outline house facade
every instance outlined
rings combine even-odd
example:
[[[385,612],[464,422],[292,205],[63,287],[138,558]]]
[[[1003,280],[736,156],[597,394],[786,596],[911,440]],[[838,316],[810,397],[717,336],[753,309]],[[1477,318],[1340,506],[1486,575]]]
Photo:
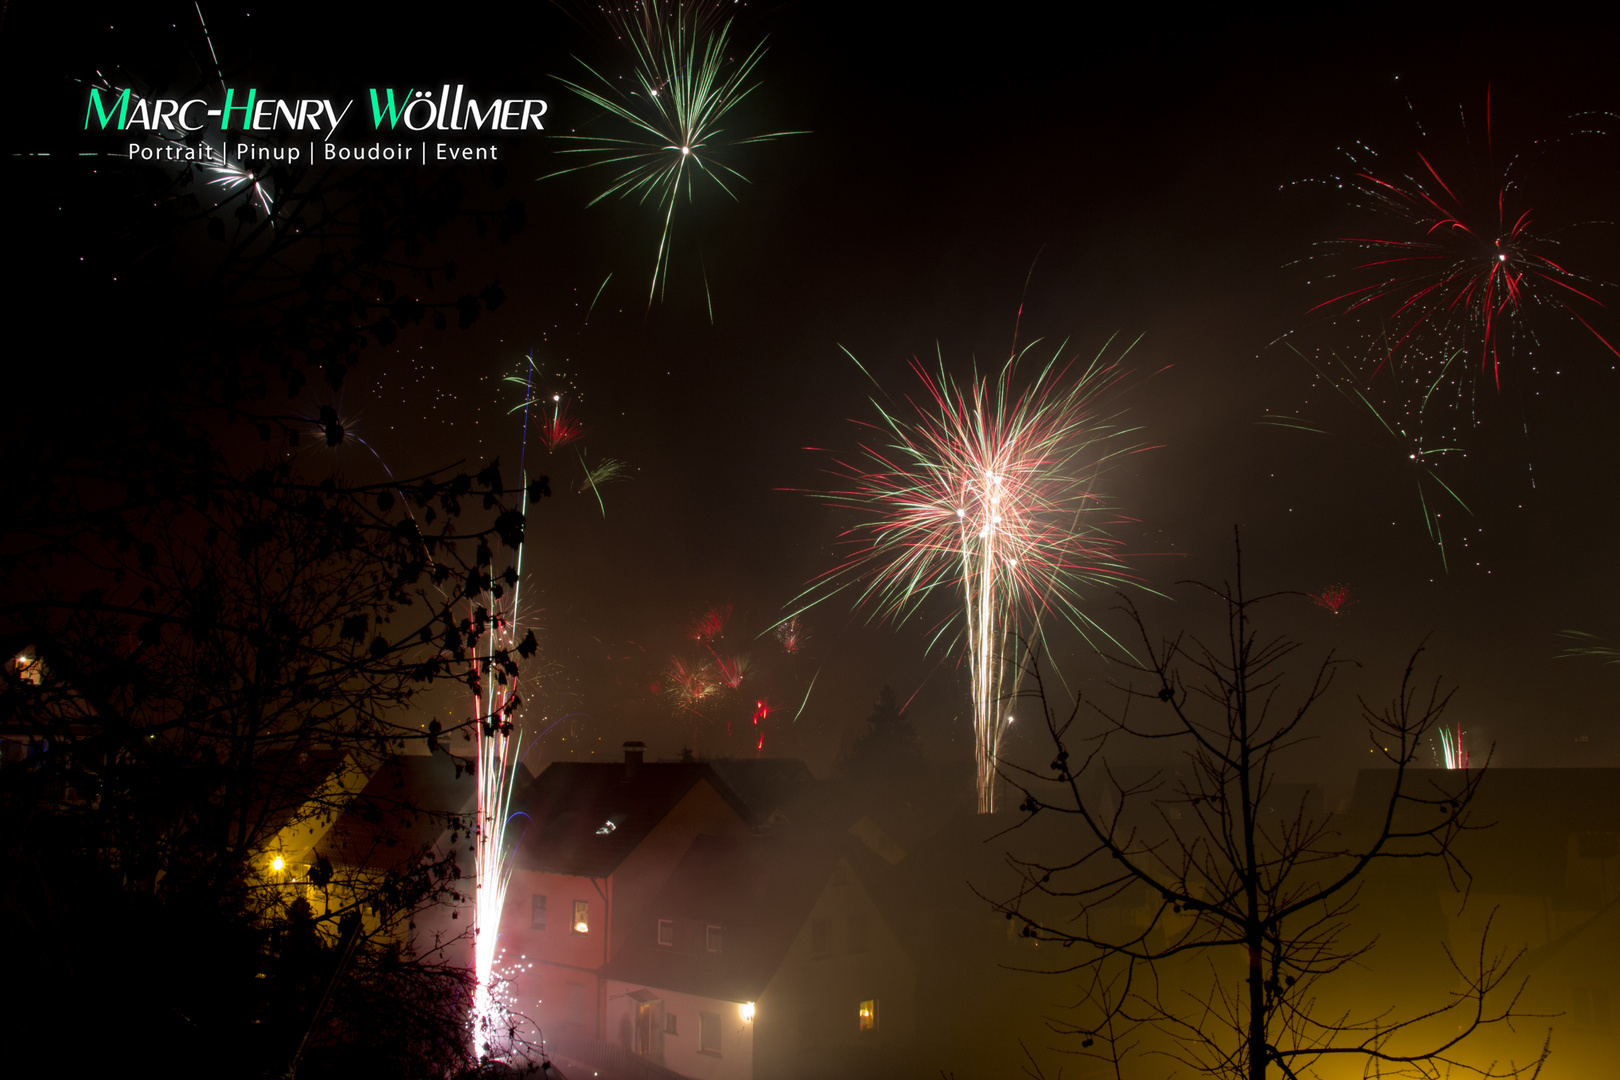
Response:
[[[517,1013],[530,1019],[547,1043],[605,1041],[608,1037],[608,987],[604,973],[628,935],[625,913],[641,908],[674,871],[700,836],[749,837],[755,825],[752,814],[705,764],[693,762],[645,762],[640,743],[628,744],[623,763],[557,762],[513,797],[514,823],[522,825],[502,919],[496,971],[507,978]]]
[[[608,1036],[630,1053],[686,1076],[708,1080],[897,1074],[916,1028],[914,965],[847,856],[834,846],[708,835],[695,841],[666,884],[631,919],[624,942],[606,969]]]

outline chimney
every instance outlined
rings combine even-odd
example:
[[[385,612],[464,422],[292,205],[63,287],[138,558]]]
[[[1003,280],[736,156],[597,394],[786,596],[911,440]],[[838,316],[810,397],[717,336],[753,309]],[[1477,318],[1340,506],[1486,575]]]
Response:
[[[645,744],[641,741],[627,741],[623,744],[625,764],[625,780],[633,779],[643,764],[645,749]]]

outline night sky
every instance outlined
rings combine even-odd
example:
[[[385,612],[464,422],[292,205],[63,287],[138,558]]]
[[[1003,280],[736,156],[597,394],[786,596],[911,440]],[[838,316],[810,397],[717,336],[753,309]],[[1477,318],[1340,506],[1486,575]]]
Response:
[[[503,187],[485,166],[462,169],[473,199],[527,206],[527,228],[508,244],[462,232],[442,238],[469,283],[499,279],[508,301],[467,330],[406,332],[393,347],[368,349],[341,391],[305,390],[302,408],[333,404],[363,440],[334,452],[346,476],[397,475],[518,455],[520,389],[504,381],[531,351],[545,374],[566,373],[592,458],[616,457],[631,479],[604,487],[605,515],[577,483],[577,462],[547,462],[557,495],[530,519],[528,583],[542,631],[547,718],[573,716],[550,731],[542,754],[616,753],[620,740],[643,737],[656,757],[690,744],[691,729],[650,689],[671,657],[690,646],[681,631],[709,605],[731,605],[730,640],[762,659],[770,637],[758,639],[812,578],[833,565],[846,515],[805,493],[826,488],[828,455],[805,447],[852,451],[873,389],[841,346],[896,398],[915,389],[906,361],[940,355],[951,371],[993,367],[1019,342],[1084,357],[1138,339],[1118,403],[1147,449],[1109,472],[1106,484],[1135,586],[1128,588],[1159,632],[1208,628],[1214,612],[1176,584],[1232,573],[1232,526],[1243,528],[1245,572],[1254,589],[1314,591],[1347,583],[1357,600],[1335,617],[1299,596],[1276,601],[1271,628],[1300,636],[1306,659],[1330,650],[1361,662],[1343,686],[1378,702],[1392,693],[1405,657],[1428,642],[1421,671],[1458,687],[1451,717],[1501,766],[1616,765],[1618,668],[1560,656],[1561,630],[1619,638],[1612,536],[1619,497],[1609,417],[1620,400],[1620,374],[1604,345],[1572,321],[1537,313],[1535,361],[1512,355],[1500,395],[1483,381],[1468,456],[1447,471],[1473,516],[1447,511],[1449,572],[1426,535],[1416,487],[1366,415],[1314,384],[1310,367],[1277,342],[1286,333],[1306,351],[1348,347],[1347,329],[1310,309],[1331,294],[1301,263],[1357,219],[1330,180],[1345,167],[1339,149],[1357,139],[1414,168],[1412,151],[1430,144],[1462,151],[1490,88],[1495,141],[1543,163],[1529,192],[1539,221],[1600,222],[1619,212],[1620,121],[1575,115],[1620,108],[1608,26],[1478,6],[1416,19],[1359,6],[1265,18],[1212,10],[1191,19],[1163,6],[1055,15],[1021,7],[940,8],[811,3],[746,6],[733,30],[745,46],[769,35],[758,86],[735,115],[740,132],[805,131],[738,150],[728,158],[749,180],[734,204],[710,189],[681,212],[666,292],[649,310],[646,295],[658,220],[652,207],[617,201],[586,207],[596,188],[580,175],[538,180],[561,163],[555,135],[595,121],[555,78],[621,62],[591,19],[538,3],[517,11],[446,9],[430,18],[334,5],[202,6],[231,84],[311,88],[361,98],[360,86],[465,82],[484,94],[524,94],[549,100],[548,133],[507,144]],[[926,646],[936,606],[911,624],[879,626],[835,603],[806,616],[810,640],[790,671],[768,672],[793,700],[820,673],[798,723],[768,729],[766,749],[830,769],[846,729],[866,715],[881,686],[912,700],[911,716],[939,761],[970,753],[966,676],[953,654]],[[52,125],[71,127],[84,98],[76,79],[99,64],[134,69],[193,53],[202,42],[194,11],[120,13],[103,30],[60,6],[13,3],[0,26],[8,95],[32,95],[6,142],[11,205],[45,209],[60,170],[75,170],[64,215],[93,215],[96,186],[147,166],[11,157]],[[1330,711],[1308,774],[1332,799],[1367,758],[1352,692]],[[1584,223],[1562,250],[1587,278],[1620,282],[1614,227]],[[1109,672],[1082,643],[1057,633],[1050,660],[1075,684],[1100,693]],[[1098,622],[1123,630],[1106,587],[1089,602]],[[1299,415],[1325,434],[1260,423],[1267,412]],[[1591,308],[1593,327],[1620,339],[1620,314]],[[744,741],[704,734],[710,753],[751,751]],[[1007,750],[1038,754],[1020,727]],[[1615,136],[1562,138],[1582,126]],[[7,322],[30,337],[26,311]]]

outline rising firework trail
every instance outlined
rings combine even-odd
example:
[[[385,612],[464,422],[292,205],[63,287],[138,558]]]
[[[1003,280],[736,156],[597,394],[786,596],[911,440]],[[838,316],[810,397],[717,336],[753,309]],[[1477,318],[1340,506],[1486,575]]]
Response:
[[[516,845],[508,842],[511,797],[522,753],[521,736],[514,734],[515,718],[521,704],[512,655],[532,656],[536,647],[532,629],[519,641],[518,618],[521,591],[523,544],[517,544],[504,579],[512,583],[507,603],[494,574],[469,620],[469,638],[478,690],[475,698],[476,780],[474,946],[473,1038],[479,1058],[494,1058],[513,1049],[501,1041],[512,1028],[508,998],[501,990],[499,931]],[[529,499],[525,461],[529,416],[526,408],[520,467],[524,469],[520,512],[526,517]]]
[[[616,36],[631,50],[632,89],[586,65],[592,80],[589,85],[560,80],[580,97],[604,111],[617,134],[557,136],[571,144],[562,151],[581,163],[550,173],[550,177],[588,169],[608,172],[607,186],[587,205],[618,197],[656,206],[662,221],[648,296],[648,307],[659,297],[668,269],[677,204],[693,201],[695,189],[710,185],[735,200],[734,187],[747,178],[724,160],[726,148],[767,141],[796,132],[778,132],[742,137],[735,136],[733,111],[758,84],[750,80],[766,49],[761,42],[737,58],[730,37],[731,21],[718,16],[719,4],[665,4],[652,0],[639,0],[623,9],[606,11]]]
[[[879,414],[857,459],[836,462],[832,472],[845,485],[820,495],[862,517],[842,535],[847,559],[813,583],[799,601],[802,608],[846,591],[875,617],[903,622],[937,591],[953,596],[957,613],[937,625],[935,642],[954,626],[968,662],[972,692],[978,810],[992,813],[1008,700],[1017,689],[1018,643],[1039,640],[1043,620],[1055,613],[1085,634],[1103,633],[1081,609],[1081,591],[1090,584],[1120,581],[1126,576],[1116,557],[1118,544],[1102,531],[1113,518],[1097,487],[1105,466],[1127,450],[1115,417],[1099,414],[1104,398],[1124,376],[1118,361],[1104,362],[1101,354],[1085,367],[1055,357],[1026,379],[1028,346],[992,377],[974,373],[965,383],[912,361],[924,392],[892,410],[873,399]]]
[[[1438,738],[1440,745],[1440,762],[1443,768],[1450,770],[1467,770],[1470,766],[1470,756],[1463,744],[1464,733],[1459,722],[1454,729],[1438,728]]]

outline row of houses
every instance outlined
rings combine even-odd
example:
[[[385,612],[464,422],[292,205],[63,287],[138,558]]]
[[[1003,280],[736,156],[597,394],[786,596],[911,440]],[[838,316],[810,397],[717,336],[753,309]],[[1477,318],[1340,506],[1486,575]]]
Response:
[[[556,763],[520,779],[513,803],[517,848],[499,933],[502,968],[514,1010],[570,1076],[739,1080],[758,1077],[995,1075],[1016,1072],[1019,1042],[1039,1053],[1062,1043],[1051,1031],[1073,989],[1060,975],[1070,957],[1021,934],[991,904],[1018,887],[1006,856],[1060,852],[1075,839],[1048,814],[1009,834],[1018,814],[982,816],[895,783],[863,792],[816,780],[799,761],[648,761],[641,744],[629,743],[620,761]],[[1597,1074],[1620,1050],[1620,769],[1496,770],[1487,774],[1474,807],[1481,830],[1464,834],[1456,849],[1472,876],[1460,882],[1434,863],[1393,863],[1369,877],[1351,923],[1356,935],[1379,943],[1341,983],[1344,1007],[1364,1012],[1368,1002],[1401,1014],[1444,1000],[1458,987],[1447,958],[1471,955],[1489,925],[1491,947],[1519,957],[1515,971],[1530,978],[1520,1003],[1555,1040],[1543,1080]],[[443,755],[394,757],[366,778],[344,763],[328,762],[322,805],[347,792],[347,806],[329,820],[293,813],[274,843],[290,884],[325,905],[345,900],[309,883],[321,861],[384,875],[406,866],[461,861],[471,886],[466,833],[474,786],[467,764]],[[1387,802],[1388,775],[1369,770],[1336,814],[1313,785],[1277,787],[1265,812],[1336,818],[1335,828],[1353,837],[1360,817]],[[468,915],[451,907],[418,919],[411,941],[418,950],[456,939]],[[1483,1050],[1506,1060],[1540,1047],[1522,1028]],[[1440,790],[1449,781],[1439,772],[1414,781]],[[1081,1060],[1068,1074],[1090,1076]]]
[[[556,762],[536,776],[521,772],[512,801],[516,849],[499,932],[496,967],[521,1034],[573,1073],[737,1080],[769,1076],[892,1075],[902,1071],[915,1029],[916,977],[910,952],[873,895],[870,868],[887,838],[868,821],[851,832],[837,812],[826,819],[783,821],[781,802],[815,787],[802,762],[649,762],[640,743],[631,743],[620,762]],[[309,904],[315,917],[359,907],[368,934],[395,935],[403,948],[465,963],[470,957],[472,771],[469,763],[446,755],[394,755],[368,776],[346,757],[313,753],[298,761],[311,793],[306,805],[284,805],[261,858],[266,877]],[[360,902],[384,880],[401,880],[430,866],[455,866],[464,903],[419,909],[411,922],[388,923],[384,912]]]

